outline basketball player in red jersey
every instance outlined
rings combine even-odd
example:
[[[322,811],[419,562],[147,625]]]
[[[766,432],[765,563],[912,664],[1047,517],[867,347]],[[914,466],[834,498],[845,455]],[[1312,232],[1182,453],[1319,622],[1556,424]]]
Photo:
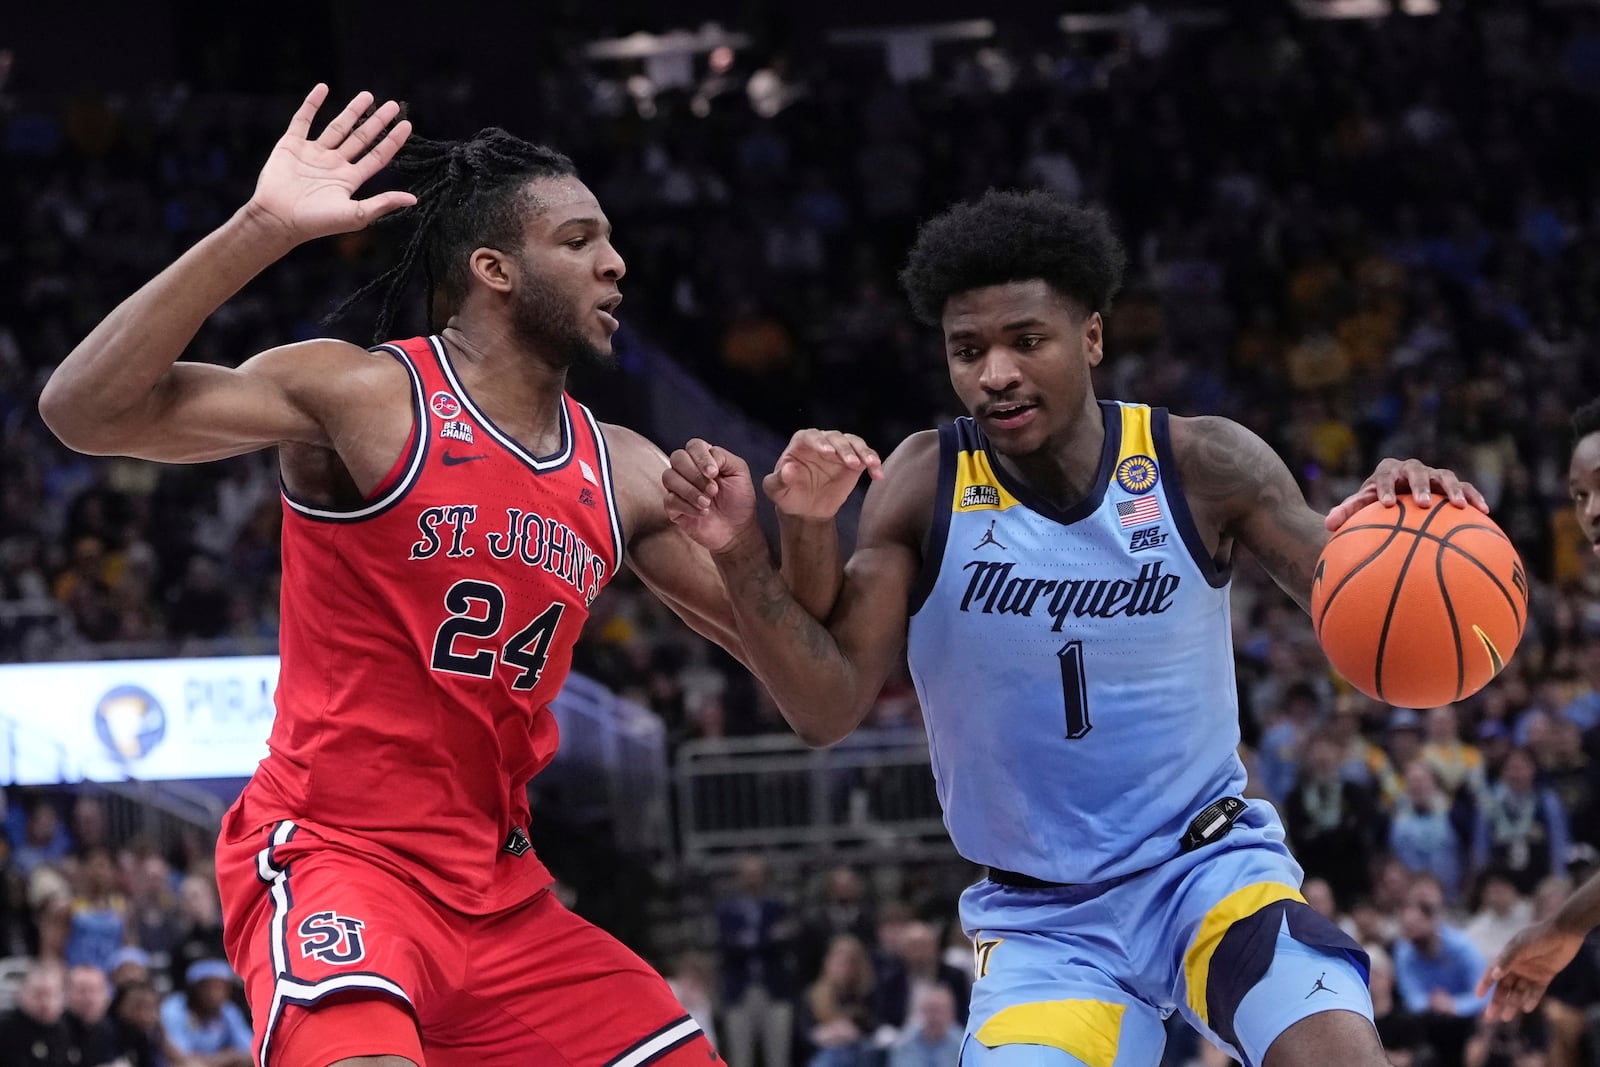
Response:
[[[615,940],[565,910],[547,890],[552,878],[529,849],[526,784],[556,753],[557,727],[546,706],[562,685],[591,602],[623,560],[693,628],[743,656],[724,589],[707,555],[667,520],[659,480],[666,456],[634,431],[598,423],[563,390],[573,360],[608,356],[624,268],[599,205],[564,156],[491,129],[460,145],[413,141],[397,105],[360,94],[314,138],[311,123],[328,92],[320,84],[308,96],[268,158],[249,204],[108,315],[51,376],[40,411],[63,443],[84,452],[193,463],[278,445],[283,482],[281,673],[269,755],[225,820],[217,854],[229,958],[247,981],[260,1063],[274,1067],[708,1064],[716,1054],[660,978]],[[205,319],[259,272],[305,240],[348,231],[413,206],[417,232],[387,281],[381,335],[414,268],[425,267],[438,334],[371,349],[324,339],[267,350],[234,369],[176,361]],[[814,433],[795,442],[876,469],[878,459],[852,438]],[[416,175],[415,192],[354,193],[390,161]],[[806,551],[806,532],[785,528],[786,550]]]

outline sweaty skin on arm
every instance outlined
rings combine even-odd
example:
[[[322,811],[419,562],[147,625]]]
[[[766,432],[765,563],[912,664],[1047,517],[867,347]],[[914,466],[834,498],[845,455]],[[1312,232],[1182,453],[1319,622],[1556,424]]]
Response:
[[[1275,582],[1308,612],[1316,563],[1330,536],[1322,515],[1311,509],[1283,460],[1256,433],[1224,417],[1171,418],[1172,444],[1185,497],[1204,540],[1220,566],[1228,563],[1234,541],[1246,546]]]
[[[909,613],[909,599],[919,568],[937,483],[938,437],[932,430],[910,436],[883,464],[883,478],[870,486],[860,518],[856,550],[846,565],[835,605],[825,624],[813,617],[789,591],[772,565],[759,536],[744,536],[713,556],[729,591],[751,668],[768,688],[790,726],[808,744],[820,747],[842,740],[862,721],[905,646]],[[794,565],[796,570],[812,569],[806,563]]]
[[[754,669],[737,624],[726,586],[710,553],[669,520],[663,501],[660,474],[669,464],[663,451],[634,430],[606,423],[602,427],[613,461],[613,477],[625,538],[627,563],[648,589],[700,635],[722,646],[745,666]],[[837,587],[838,555],[836,538],[820,536],[814,525],[788,521],[781,526],[782,551],[796,560],[779,581],[795,585],[794,597],[823,611],[833,601]]]

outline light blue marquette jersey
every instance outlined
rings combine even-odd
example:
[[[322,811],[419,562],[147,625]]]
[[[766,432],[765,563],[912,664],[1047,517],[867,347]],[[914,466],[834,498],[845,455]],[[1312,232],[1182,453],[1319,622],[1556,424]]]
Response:
[[[1145,406],[1101,403],[1106,440],[1089,497],[1064,513],[1006,474],[976,423],[967,417],[941,428],[938,494],[928,551],[912,598],[908,657],[924,715],[945,823],[959,853],[973,862],[1053,882],[1098,882],[1150,868],[1176,855],[1189,824],[1212,800],[1242,793],[1247,775],[1235,751],[1240,741],[1227,574],[1214,566],[1189,513],[1170,446],[1167,412]]]

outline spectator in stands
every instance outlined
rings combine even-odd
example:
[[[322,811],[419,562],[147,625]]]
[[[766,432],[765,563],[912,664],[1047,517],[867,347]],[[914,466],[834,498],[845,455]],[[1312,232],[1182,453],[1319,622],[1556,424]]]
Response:
[[[1463,930],[1486,959],[1494,960],[1514,934],[1533,920],[1533,902],[1518,895],[1515,885],[1505,871],[1492,867],[1479,874],[1476,897],[1479,905]]]
[[[708,954],[696,951],[680,953],[670,968],[663,972],[670,989],[705,1034],[707,1042],[714,1048],[722,1049],[715,1024],[716,1018],[714,999],[716,989],[714,961]]]
[[[111,987],[106,973],[91,964],[71,967],[66,976],[65,1020],[73,1035],[74,1043],[84,1052],[81,1067],[95,1067],[112,1062],[119,1054],[116,1030],[107,1015],[111,1000]]]
[[[723,1037],[722,1053],[732,1067],[750,1067],[755,1061],[755,1050],[759,1043],[764,1067],[786,1067],[789,1061],[793,1015],[792,942],[796,931],[787,906],[769,891],[770,870],[765,858],[755,853],[739,857],[733,891],[717,902],[716,909],[722,987]]]
[[[27,891],[25,879],[15,866],[10,838],[0,832],[0,958],[30,954],[30,940],[36,940],[36,934],[32,931],[26,895]]]
[[[931,985],[943,987],[951,994],[958,1020],[964,1025],[966,1021],[970,983],[963,971],[949,966],[940,959],[938,934],[933,925],[922,921],[905,923],[899,935],[896,954],[887,967],[879,968],[878,1018],[882,1024],[899,1031],[918,1026],[915,1003],[920,987]]]
[[[1538,765],[1537,780],[1555,795],[1565,815],[1573,841],[1591,845],[1600,844],[1600,772],[1584,749],[1582,734],[1577,724],[1558,715],[1551,720],[1549,744],[1543,752],[1535,754]]]
[[[1347,904],[1368,891],[1366,860],[1385,836],[1385,820],[1374,796],[1365,788],[1340,776],[1341,746],[1330,733],[1316,731],[1305,742],[1298,778],[1284,805],[1286,826],[1295,854],[1308,875],[1327,880],[1337,900]]]
[[[1487,1002],[1487,997],[1479,998],[1474,989],[1486,963],[1465,933],[1444,921],[1445,894],[1437,878],[1429,873],[1414,875],[1403,916],[1403,937],[1395,944],[1393,956],[1397,990],[1406,1009],[1425,1018],[1430,1042],[1441,1054],[1444,1063],[1456,1062]]]
[[[119,987],[110,1007],[110,1018],[115,1028],[118,1052],[132,1067],[174,1067],[179,1060],[179,1056],[164,1032],[161,1019],[161,1001],[155,987],[147,981],[135,980]]]
[[[203,1057],[207,1067],[251,1067],[252,1031],[241,1010],[231,1001],[232,985],[239,980],[227,963],[220,959],[207,959],[189,965],[184,988],[169,995],[160,1005],[160,1025],[175,1051],[184,1056]]]
[[[1426,721],[1426,738],[1420,755],[1434,770],[1439,786],[1452,801],[1464,790],[1473,795],[1480,793],[1485,784],[1482,756],[1476,746],[1462,741],[1456,705],[1446,705],[1428,710]]]
[[[1304,746],[1314,727],[1318,711],[1316,691],[1305,682],[1296,682],[1287,688],[1277,712],[1265,727],[1260,742],[1259,764],[1262,786],[1276,803],[1284,802],[1294,787]]]
[[[1385,736],[1385,750],[1392,765],[1403,776],[1407,767],[1420,755],[1423,741],[1422,722],[1415,709],[1395,708],[1390,713]]]
[[[14,863],[19,872],[25,876],[31,875],[35,868],[44,863],[58,863],[70,853],[71,843],[61,823],[58,811],[49,799],[41,797],[34,800],[31,807],[27,809],[24,838],[14,851]]]
[[[1440,788],[1433,765],[1418,757],[1405,768],[1406,793],[1397,803],[1390,828],[1388,841],[1391,852],[1412,872],[1429,872],[1444,889],[1447,897],[1453,899],[1460,886],[1462,868],[1460,843],[1451,818],[1451,802]]]
[[[182,989],[190,966],[202,959],[223,959],[225,955],[218,891],[214,880],[196,875],[188,875],[180,883],[178,896],[180,917],[178,937],[170,955],[171,986]]]
[[[956,1020],[956,1005],[961,1002],[943,984],[917,984],[915,988],[912,1010],[908,1024],[890,1052],[888,1067],[957,1067],[964,1035],[963,1026]]]
[[[119,991],[132,985],[152,983],[152,962],[148,953],[137,947],[130,946],[118,950],[108,961],[107,972],[114,990]]]
[[[165,963],[186,933],[170,868],[166,860],[156,853],[134,850],[128,857],[127,879],[129,884],[128,919],[131,941],[157,956]],[[198,959],[215,953],[205,952],[193,957]]]
[[[821,973],[806,991],[802,1024],[802,1030],[812,1051],[806,1067],[866,1067],[871,1047],[871,1039],[880,1024],[874,1006],[876,980],[870,955],[860,940],[848,935],[840,935],[833,938],[824,957]]]
[[[65,1006],[65,982],[63,969],[57,963],[42,961],[34,964],[26,974],[18,991],[16,1008],[0,1016],[0,1067],[83,1067],[83,1050],[76,1044],[73,1032],[63,1017]]]
[[[92,848],[111,849],[113,844],[109,838],[108,819],[104,804],[100,797],[87,793],[80,793],[74,802],[72,808],[70,831],[74,848],[80,853]]]
[[[1368,948],[1370,959],[1369,989],[1373,1005],[1374,1020],[1385,1051],[1394,1067],[1415,1067],[1428,1050],[1426,1027],[1420,1015],[1411,1011],[1396,997],[1394,965],[1390,955],[1380,947],[1363,946]]]
[[[71,929],[65,952],[65,962],[70,966],[86,964],[105,970],[113,953],[125,944],[127,901],[116,889],[117,871],[110,852],[104,846],[91,846],[79,854],[77,876],[80,891],[71,904]]]
[[[1541,880],[1550,875],[1564,875],[1569,836],[1566,815],[1554,793],[1536,784],[1536,765],[1532,755],[1526,748],[1517,748],[1507,757],[1499,779],[1485,791],[1478,811],[1473,846],[1473,864],[1481,870],[1492,863],[1505,869],[1520,893],[1531,894]]]
[[[1363,734],[1363,708],[1373,702],[1357,694],[1340,694],[1336,702],[1326,732],[1340,748],[1341,757],[1339,771],[1342,778],[1366,789],[1387,811],[1403,790],[1386,753]]]
[[[835,936],[850,935],[869,945],[877,941],[877,922],[860,874],[850,867],[841,865],[828,870],[823,877],[822,899],[804,918],[798,943],[798,966],[800,975],[810,976],[819,973],[823,956]]]

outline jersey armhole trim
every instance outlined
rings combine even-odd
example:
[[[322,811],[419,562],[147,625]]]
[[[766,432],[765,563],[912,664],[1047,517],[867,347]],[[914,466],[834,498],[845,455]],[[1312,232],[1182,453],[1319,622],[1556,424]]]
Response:
[[[910,593],[908,604],[908,617],[914,617],[925,603],[937,582],[947,544],[953,508],[960,425],[962,419],[939,427],[938,473],[930,525],[919,569]]]
[[[358,508],[347,510],[320,508],[295,498],[280,476],[280,490],[285,503],[294,511],[307,519],[334,523],[359,521],[376,517],[398,504],[416,481],[422,469],[428,451],[429,427],[422,378],[410,358],[398,345],[386,344],[371,350],[385,352],[400,362],[411,378],[414,407],[411,436],[406,450],[396,464],[396,468],[404,467],[399,477],[394,479],[393,470],[383,481],[394,481],[385,491],[381,482],[378,495]]]
[[[1165,495],[1172,514],[1172,519],[1195,565],[1211,587],[1221,589],[1231,580],[1231,566],[1219,567],[1207,550],[1190,511],[1170,439],[1169,414],[1167,408],[1152,408],[1150,414],[1150,428]]]
[[[587,407],[573,400],[584,419],[593,437],[600,469],[599,474],[606,503],[614,550],[613,568],[609,577],[615,575],[623,563],[625,540],[622,529],[614,486],[614,481],[608,447],[599,424]]]

